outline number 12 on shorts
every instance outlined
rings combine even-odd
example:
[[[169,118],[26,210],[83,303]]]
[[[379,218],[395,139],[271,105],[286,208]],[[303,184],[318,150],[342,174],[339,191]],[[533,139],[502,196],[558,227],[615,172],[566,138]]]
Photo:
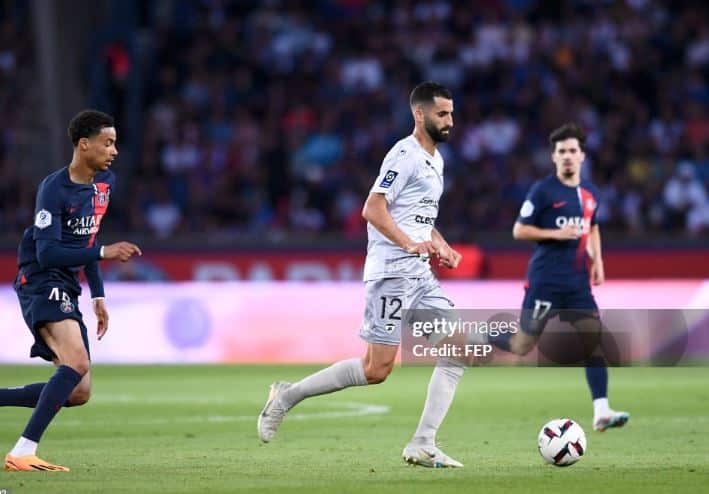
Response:
[[[401,320],[401,316],[400,313],[402,305],[402,300],[397,297],[392,297],[380,296],[381,306],[380,319]]]

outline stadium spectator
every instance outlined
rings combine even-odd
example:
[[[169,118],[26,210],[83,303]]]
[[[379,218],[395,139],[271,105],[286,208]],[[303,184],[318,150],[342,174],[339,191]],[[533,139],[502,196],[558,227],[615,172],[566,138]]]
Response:
[[[445,215],[439,219],[441,229],[460,242],[474,240],[481,230],[510,231],[527,184],[550,172],[545,134],[565,121],[580,121],[589,135],[585,172],[601,189],[599,220],[607,232],[676,231],[685,217],[665,200],[677,165],[684,160],[695,164],[695,188],[705,187],[709,176],[709,89],[707,68],[709,25],[707,7],[697,2],[624,1],[604,2],[573,1],[572,8],[558,9],[541,0],[489,1],[471,10],[466,3],[446,0],[413,3],[407,2],[319,0],[312,2],[161,2],[145,4],[140,22],[143,123],[133,162],[120,165],[134,168],[130,189],[114,205],[124,220],[105,226],[149,232],[155,228],[131,211],[133,199],[168,183],[169,199],[184,219],[179,228],[165,229],[162,234],[220,232],[332,233],[349,237],[364,236],[355,212],[369,190],[368,178],[380,166],[380,157],[401,134],[409,131],[407,102],[399,96],[432,73],[441,74],[456,96],[456,129],[442,152],[448,167]],[[9,177],[8,190],[27,189],[7,157],[19,138],[11,129],[13,119],[0,112],[0,175]],[[0,79],[13,82],[17,65],[12,54],[23,42],[21,36],[0,36]],[[0,196],[0,224],[10,227],[19,201]],[[691,232],[702,232],[705,222],[696,205],[687,226]],[[11,84],[0,84],[0,101],[10,102],[16,95]]]

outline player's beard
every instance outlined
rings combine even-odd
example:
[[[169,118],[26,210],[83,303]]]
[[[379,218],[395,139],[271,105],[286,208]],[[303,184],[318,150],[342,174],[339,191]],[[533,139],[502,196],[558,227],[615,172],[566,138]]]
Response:
[[[577,171],[573,168],[567,168],[564,163],[564,167],[562,171],[562,176],[567,179],[571,179],[572,178],[576,175]]]
[[[426,118],[424,118],[424,128],[431,138],[435,143],[447,142],[449,137],[449,133],[443,133],[444,130],[450,130],[450,127],[445,127],[438,129],[435,124]]]

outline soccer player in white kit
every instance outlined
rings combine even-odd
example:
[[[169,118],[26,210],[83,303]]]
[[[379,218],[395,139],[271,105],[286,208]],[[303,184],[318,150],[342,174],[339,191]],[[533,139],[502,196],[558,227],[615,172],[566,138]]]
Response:
[[[368,221],[368,243],[364,274],[366,289],[366,307],[360,335],[368,344],[365,357],[344,360],[292,384],[282,381],[272,384],[267,402],[259,417],[257,428],[260,439],[268,443],[275,435],[287,412],[303,399],[340,390],[352,386],[382,383],[392,370],[401,340],[402,312],[408,309],[423,309],[444,314],[453,307],[431,271],[429,259],[435,255],[441,264],[449,268],[457,268],[462,256],[451,248],[434,226],[438,213],[439,199],[443,191],[443,160],[435,145],[445,142],[453,125],[453,103],[450,91],[435,82],[425,82],[415,87],[410,96],[410,104],[415,123],[413,134],[397,142],[384,158],[379,174],[364,205],[362,216]],[[452,401],[455,390],[465,368],[465,363],[450,359],[440,359],[434,369],[420,423],[411,442],[404,449],[402,456],[406,462],[429,467],[463,467],[461,463],[447,456],[436,446],[435,437]]]

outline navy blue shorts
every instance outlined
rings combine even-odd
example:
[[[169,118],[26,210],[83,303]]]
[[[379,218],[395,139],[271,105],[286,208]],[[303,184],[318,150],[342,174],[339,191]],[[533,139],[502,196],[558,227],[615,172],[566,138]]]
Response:
[[[39,331],[46,323],[72,319],[78,322],[81,330],[83,342],[89,356],[90,355],[87,329],[83,321],[83,317],[78,306],[78,295],[61,283],[38,279],[34,276],[28,279],[19,274],[14,285],[20,304],[23,317],[35,340],[30,352],[30,357],[40,357],[51,362],[57,357],[43,339]]]
[[[530,285],[525,291],[520,321],[522,331],[534,335],[538,335],[542,333],[548,321],[558,315],[561,321],[572,323],[581,319],[591,318],[599,319],[598,307],[589,286],[573,290],[546,285]]]

